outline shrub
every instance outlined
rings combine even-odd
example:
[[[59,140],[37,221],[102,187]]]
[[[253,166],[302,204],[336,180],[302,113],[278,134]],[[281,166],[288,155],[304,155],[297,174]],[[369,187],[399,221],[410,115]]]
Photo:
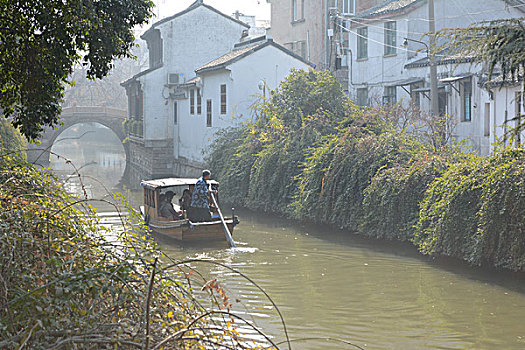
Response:
[[[430,183],[447,169],[449,161],[443,157],[437,156],[426,156],[422,154],[413,162],[380,170],[373,178],[370,185],[365,191],[363,205],[363,215],[360,227],[360,231],[369,236],[376,238],[384,238],[405,241],[411,240],[414,233],[413,227],[419,219],[419,206]]]

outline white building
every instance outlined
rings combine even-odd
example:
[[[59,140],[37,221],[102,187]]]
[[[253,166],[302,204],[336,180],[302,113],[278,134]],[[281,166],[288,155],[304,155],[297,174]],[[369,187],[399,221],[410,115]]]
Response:
[[[233,50],[218,58],[196,69],[196,77],[182,86],[186,91],[184,96],[174,101],[174,107],[178,108],[177,121],[174,132],[174,154],[176,159],[187,160],[198,163],[203,162],[203,153],[213,140],[216,132],[224,128],[237,125],[254,117],[251,105],[266,91],[277,88],[280,82],[289,75],[290,71],[294,68],[307,70],[311,66],[305,60],[266,37],[261,37],[245,42],[241,42],[235,45]]]
[[[129,117],[126,123],[129,129],[130,157],[130,180],[134,183],[143,178],[156,178],[170,176],[194,176],[202,170],[203,151],[213,139],[215,133],[222,128],[234,125],[251,117],[249,106],[255,101],[259,82],[266,82],[269,88],[275,88],[288,74],[291,68],[308,68],[308,63],[265,37],[249,40],[249,25],[235,18],[226,15],[199,0],[185,10],[156,23],[141,36],[148,44],[150,67],[122,84],[126,89],[129,102]]]
[[[517,126],[523,124],[523,115],[525,111],[525,100],[523,90],[523,76],[519,76],[512,82],[507,82],[503,84],[500,76],[488,82],[485,86],[489,91],[491,98],[490,108],[494,109],[494,118],[490,120],[489,127],[491,131],[490,138],[491,144],[497,141],[502,141],[509,145],[512,139],[511,133]],[[515,135],[514,140],[519,143],[525,141],[525,132],[523,131],[519,134]]]
[[[351,61],[349,72],[350,94],[359,105],[374,105],[397,102],[412,103],[424,110],[430,110],[429,77],[429,61],[427,57],[428,38],[424,35],[429,31],[428,8],[428,0],[391,0],[344,20],[341,24],[349,31],[348,54]],[[492,93],[483,85],[486,80],[486,71],[479,65],[473,65],[468,58],[446,56],[446,51],[437,56],[437,65],[439,84],[439,111],[456,119],[454,134],[459,139],[467,139],[473,150],[481,154],[488,154],[491,144],[495,137],[499,110],[495,106]],[[447,28],[461,28],[477,22],[498,19],[523,17],[525,10],[525,2],[521,0],[435,0],[436,30]]]

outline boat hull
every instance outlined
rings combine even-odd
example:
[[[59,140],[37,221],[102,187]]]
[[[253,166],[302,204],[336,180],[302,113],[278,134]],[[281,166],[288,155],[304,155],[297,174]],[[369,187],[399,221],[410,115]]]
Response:
[[[208,222],[193,223],[187,219],[176,221],[161,221],[145,218],[143,206],[141,209],[142,215],[148,227],[154,232],[174,238],[182,242],[209,241],[227,241],[221,220]],[[235,227],[238,223],[236,216],[234,219],[230,218],[225,218],[225,222],[232,235]]]

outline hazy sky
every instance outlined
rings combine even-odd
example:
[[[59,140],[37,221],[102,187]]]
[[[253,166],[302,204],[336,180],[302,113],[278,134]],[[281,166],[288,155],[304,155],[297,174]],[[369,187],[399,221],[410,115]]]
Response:
[[[246,15],[255,15],[258,20],[270,20],[270,4],[268,4],[266,0],[204,0],[204,3],[214,7],[224,13],[230,15],[237,10]],[[185,9],[196,0],[154,0],[158,7],[154,12],[160,14],[160,18],[170,16]]]

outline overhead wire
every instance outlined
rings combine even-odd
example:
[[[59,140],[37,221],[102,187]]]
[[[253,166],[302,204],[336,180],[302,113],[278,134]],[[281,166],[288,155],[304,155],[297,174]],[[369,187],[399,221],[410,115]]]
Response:
[[[416,54],[420,53],[423,50],[412,50],[406,47],[389,45],[383,42],[369,38],[368,36],[364,36],[349,28],[336,22],[335,25],[339,27],[343,30],[356,36],[365,39],[365,40],[379,44],[384,47],[388,47],[402,50]],[[462,15],[437,17],[435,20],[437,21],[445,19],[453,19],[468,16],[473,20],[473,15],[492,13],[507,11],[512,8],[523,7],[525,11],[525,4],[521,4],[519,5],[507,6],[503,9],[492,9],[483,11],[462,13]],[[360,24],[384,30],[384,27],[367,23],[363,23],[363,21],[376,21],[376,19],[361,19],[357,20],[336,14],[336,17],[342,20]],[[373,79],[384,74],[384,73],[389,72],[405,62],[399,62],[386,71],[383,71],[379,74],[369,79]],[[420,20],[429,21],[427,18],[405,18],[407,19],[400,19],[404,21]],[[407,36],[410,34],[427,35],[428,32],[424,33],[412,31],[407,31]],[[445,55],[436,55],[436,57],[445,57]],[[382,56],[374,56],[378,58]]]
[[[418,53],[422,51],[420,50],[413,50],[406,48],[402,46],[395,46],[386,44],[377,40],[372,39],[366,36],[364,36],[350,29],[349,29],[342,25],[336,22],[336,26],[338,26],[344,30],[355,35],[359,37],[375,43],[377,43],[385,47],[388,47],[403,50],[417,54]],[[440,55],[436,55],[436,57],[438,56]]]
[[[497,9],[492,9],[475,12],[469,12],[456,15],[452,16],[448,16],[436,17],[435,20],[436,21],[459,18],[467,16],[477,15],[484,14],[500,12],[508,12],[509,9],[516,9],[521,7],[525,13],[525,10],[525,4],[520,4],[518,5],[506,5],[505,8]],[[417,18],[406,18],[401,20],[408,21],[417,20],[429,22],[430,20],[427,18],[421,18],[423,17]],[[359,21],[377,21],[377,19],[371,18],[359,18]]]
[[[336,15],[336,17],[344,21],[348,21],[353,23],[358,24],[364,27],[377,28],[381,30],[384,30],[384,26],[369,24],[363,24],[362,22],[345,17],[340,15]],[[407,31],[407,34],[415,34],[423,36],[429,33],[427,32],[423,32]]]
[[[472,12],[465,12],[461,15],[440,17],[436,18],[436,22],[442,19],[450,19],[463,17],[467,16],[471,18],[472,23],[476,23],[478,20],[471,16],[475,15],[487,13],[507,11],[507,8],[512,8],[523,7],[525,12],[525,4],[521,5],[509,6],[504,9],[492,9],[488,11]],[[384,27],[367,23],[363,23],[363,21],[377,21],[377,19],[360,18],[356,20],[351,17],[346,17],[339,14],[335,16],[342,20],[343,20],[369,27],[376,28],[384,30]],[[422,18],[405,18],[401,19],[397,19],[398,22],[401,21],[423,20],[428,21],[428,19]],[[428,34],[428,32],[406,31],[407,35],[410,34],[414,34],[423,36]],[[459,8],[465,8],[456,0],[454,0]]]

